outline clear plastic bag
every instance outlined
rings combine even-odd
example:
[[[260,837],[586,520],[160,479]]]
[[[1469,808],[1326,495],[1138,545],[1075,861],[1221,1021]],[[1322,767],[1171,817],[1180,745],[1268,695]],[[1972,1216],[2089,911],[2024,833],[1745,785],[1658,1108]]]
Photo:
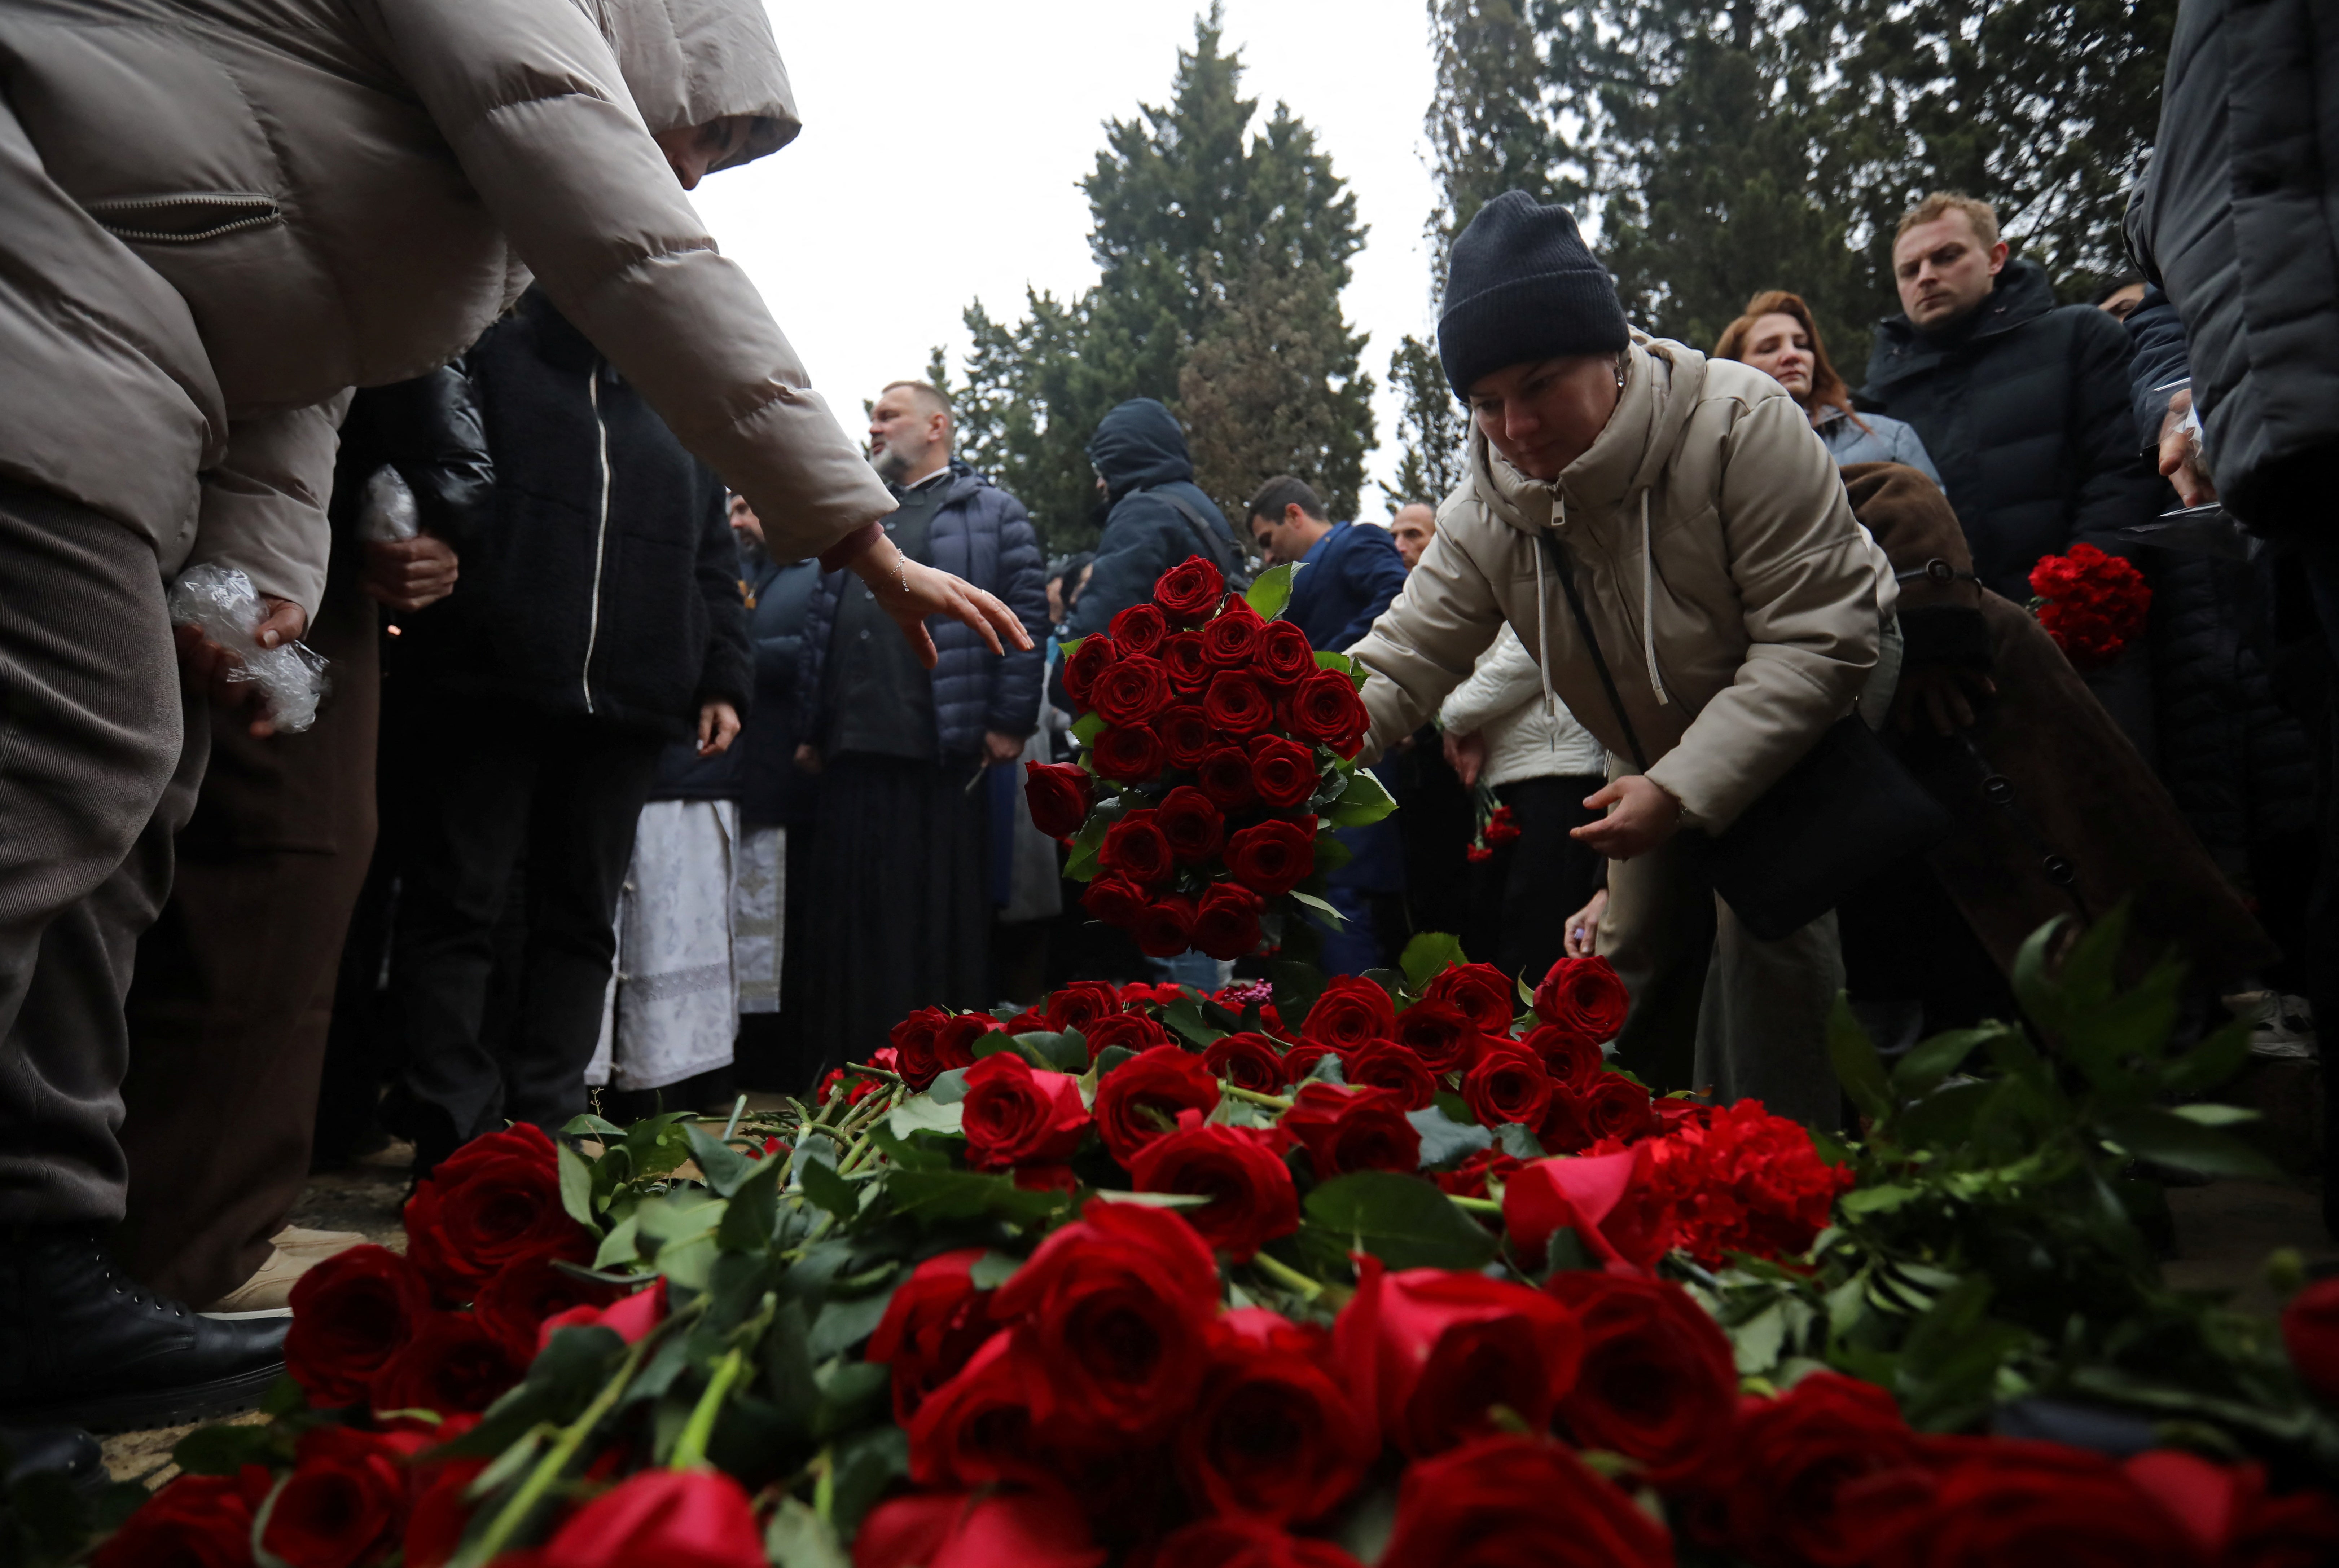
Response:
[[[228,676],[229,681],[258,684],[266,700],[271,719],[279,731],[298,733],[311,728],[329,685],[325,671],[328,661],[298,640],[271,648],[259,647],[255,634],[265,610],[247,575],[235,568],[208,562],[185,570],[171,590],[169,607],[173,623],[194,626],[212,640],[239,654],[243,663]]]
[[[418,506],[409,486],[396,468],[385,463],[368,478],[363,492],[359,528],[360,538],[370,542],[398,542],[411,539],[419,535]]]

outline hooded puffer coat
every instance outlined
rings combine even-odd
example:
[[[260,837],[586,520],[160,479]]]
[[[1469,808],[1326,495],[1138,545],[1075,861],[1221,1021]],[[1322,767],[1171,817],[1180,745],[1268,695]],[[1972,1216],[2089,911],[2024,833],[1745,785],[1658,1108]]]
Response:
[[[1068,636],[1076,637],[1103,631],[1118,612],[1151,598],[1156,580],[1164,571],[1195,555],[1211,560],[1212,554],[1170,498],[1193,509],[1219,539],[1220,566],[1241,558],[1235,534],[1217,507],[1192,480],[1194,472],[1184,434],[1167,407],[1151,399],[1132,399],[1115,407],[1100,421],[1086,450],[1106,484],[1110,508],[1094,561],[1094,570],[1071,618]]]
[[[1722,831],[1850,708],[1877,659],[1882,622],[1898,599],[1890,566],[1852,516],[1835,462],[1793,398],[1763,372],[1633,332],[1619,404],[1597,440],[1551,484],[1523,476],[1472,429],[1468,475],[1439,506],[1436,533],[1397,599],[1351,653],[1371,674],[1361,694],[1373,720],[1366,758],[1416,729],[1462,681],[1506,621],[1540,664],[1551,692],[1616,757],[1632,752],[1540,543],[1548,533],[1568,552],[1585,608],[1650,765],[1645,774],[1681,802],[1687,825]]]
[[[639,388],[687,447],[752,498],[783,554],[818,554],[893,508],[820,399],[742,271],[716,251],[651,135],[735,113],[755,118],[742,160],[775,151],[799,128],[764,10],[751,0],[12,0],[0,9],[0,473],[113,516],[153,540],[166,576],[192,557],[241,566],[262,589],[314,609],[323,576],[334,429],[347,390],[418,377],[461,353],[536,275],[562,311]]]

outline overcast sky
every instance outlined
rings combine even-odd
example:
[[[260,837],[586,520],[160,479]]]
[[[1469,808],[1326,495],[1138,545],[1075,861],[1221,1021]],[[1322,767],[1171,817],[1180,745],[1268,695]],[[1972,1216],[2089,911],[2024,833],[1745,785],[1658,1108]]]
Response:
[[[1103,143],[1103,122],[1167,103],[1179,48],[1190,46],[1197,0],[898,0],[868,8],[765,0],[805,128],[782,153],[708,180],[694,197],[724,250],[745,264],[840,415],[851,419],[885,381],[921,374],[934,343],[949,349],[954,375],[966,341],[960,311],[976,297],[999,320],[1021,318],[1026,283],[1065,298],[1094,284],[1087,202],[1078,185]],[[1434,86],[1424,0],[1226,0],[1226,43],[1242,55],[1244,95],[1259,100],[1258,126],[1279,99],[1308,123],[1356,195],[1368,233],[1344,301],[1351,324],[1370,335],[1362,363],[1380,384],[1370,477],[1393,477],[1396,405],[1386,388],[1388,357],[1403,333],[1425,334],[1432,322],[1422,231],[1435,192],[1422,156],[1421,121]]]

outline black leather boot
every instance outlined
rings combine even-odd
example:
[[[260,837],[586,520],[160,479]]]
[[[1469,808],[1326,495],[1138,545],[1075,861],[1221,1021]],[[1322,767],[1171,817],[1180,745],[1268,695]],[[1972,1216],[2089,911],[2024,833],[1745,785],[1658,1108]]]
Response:
[[[88,1432],[70,1427],[32,1427],[0,1426],[0,1465],[5,1465],[0,1483],[10,1488],[35,1474],[54,1474],[76,1491],[87,1494],[103,1490],[108,1479],[99,1442]]]
[[[0,1426],[78,1426],[99,1432],[148,1429],[211,1419],[255,1406],[281,1372],[287,1317],[216,1320],[143,1291],[113,1266],[94,1228],[27,1227],[0,1235]]]

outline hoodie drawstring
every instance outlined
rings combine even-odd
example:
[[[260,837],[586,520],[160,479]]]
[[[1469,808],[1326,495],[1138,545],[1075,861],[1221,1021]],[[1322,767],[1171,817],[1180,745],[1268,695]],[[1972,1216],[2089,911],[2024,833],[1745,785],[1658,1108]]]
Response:
[[[1555,715],[1555,697],[1549,672],[1550,666],[1546,629],[1546,611],[1544,584],[1544,551],[1539,548],[1534,552],[1536,568],[1537,656],[1546,730],[1551,751],[1556,754],[1558,735]],[[1564,533],[1565,523],[1565,500],[1563,493],[1558,498],[1560,529]]]
[[[1667,705],[1670,700],[1659,672],[1654,648],[1653,622],[1653,564],[1650,515],[1649,489],[1644,488],[1641,493],[1641,514],[1643,542],[1643,616],[1644,656],[1650,679],[1659,705]]]

